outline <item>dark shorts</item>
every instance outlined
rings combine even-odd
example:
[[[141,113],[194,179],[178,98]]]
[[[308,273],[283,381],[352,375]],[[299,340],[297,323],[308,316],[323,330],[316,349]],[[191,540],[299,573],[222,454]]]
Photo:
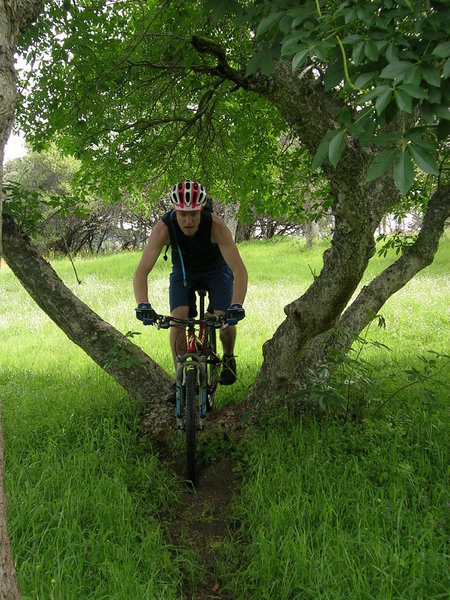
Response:
[[[212,270],[200,273],[187,273],[187,285],[184,287],[183,275],[181,269],[174,267],[170,277],[170,281],[169,298],[171,311],[180,306],[187,306],[191,307],[190,316],[195,316],[194,307],[195,290],[203,288],[208,292],[211,309],[225,311],[230,307],[232,298],[233,288],[233,273],[225,262]]]

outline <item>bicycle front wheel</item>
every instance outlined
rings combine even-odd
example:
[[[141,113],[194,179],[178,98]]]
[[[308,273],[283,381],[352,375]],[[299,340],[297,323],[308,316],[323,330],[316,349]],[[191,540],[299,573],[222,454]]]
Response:
[[[186,372],[185,394],[186,402],[186,476],[188,480],[195,484],[196,480],[196,454],[197,432],[197,418],[196,370],[192,368]]]

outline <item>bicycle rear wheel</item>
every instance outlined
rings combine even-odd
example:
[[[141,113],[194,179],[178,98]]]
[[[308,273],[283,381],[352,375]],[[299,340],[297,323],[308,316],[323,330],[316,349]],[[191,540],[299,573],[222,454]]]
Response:
[[[186,405],[186,476],[188,480],[195,484],[196,480],[196,454],[197,432],[197,418],[196,370],[192,368],[187,370],[186,375],[185,391]]]

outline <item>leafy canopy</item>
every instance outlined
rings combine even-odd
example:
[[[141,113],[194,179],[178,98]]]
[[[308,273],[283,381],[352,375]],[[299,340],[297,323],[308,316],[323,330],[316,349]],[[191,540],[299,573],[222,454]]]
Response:
[[[156,200],[177,179],[189,176],[201,179],[210,191],[225,200],[253,200],[255,191],[272,186],[277,195],[292,172],[293,152],[283,152],[278,140],[286,132],[286,123],[270,103],[228,81],[214,70],[215,59],[199,54],[192,45],[193,34],[211,37],[226,50],[229,65],[250,77],[258,71],[269,77],[276,59],[292,60],[293,71],[313,68],[331,94],[336,94],[345,102],[336,129],[324,136],[311,165],[316,170],[326,158],[337,167],[349,134],[364,144],[374,143],[380,148],[368,171],[369,180],[381,176],[393,166],[396,184],[404,194],[412,187],[417,167],[433,176],[438,176],[449,128],[450,47],[447,37],[450,15],[442,2],[411,0],[347,0],[343,2],[311,0],[181,2],[77,0],[58,0],[44,4],[44,12],[23,40],[21,49],[29,66],[22,74],[23,100],[19,109],[19,123],[35,147],[42,147],[55,138],[59,146],[83,161],[80,180],[114,199],[138,192]]]
[[[450,11],[447,3],[430,0],[347,0],[340,2],[333,0],[280,0],[245,2],[221,0],[207,3],[215,18],[222,18],[227,11],[235,13],[239,24],[246,23],[255,31],[257,50],[247,66],[249,76],[259,70],[269,77],[275,60],[282,58],[291,60],[294,71],[314,66],[317,76],[323,76],[326,89],[336,92],[348,106],[339,116],[339,127],[326,135],[314,158],[313,168],[318,168],[327,157],[334,167],[339,163],[344,147],[345,137],[348,133],[362,144],[373,143],[386,149],[375,156],[368,173],[368,181],[381,177],[393,164],[395,182],[402,193],[406,193],[413,184],[416,164],[424,173],[439,175],[439,152],[443,147],[450,131],[450,42],[448,36],[450,29]],[[400,126],[386,133],[386,126],[399,121]]]
[[[218,30],[199,2],[146,2],[60,1],[45,4],[43,14],[23,40],[22,50],[29,64],[35,63],[31,79],[27,69],[22,74],[22,83],[29,82],[19,110],[19,122],[33,146],[41,149],[55,138],[59,146],[83,161],[79,180],[85,185],[101,189],[102,194],[117,200],[125,194],[140,194],[156,201],[176,180],[186,177],[201,178],[210,194],[215,194],[223,200],[244,200],[263,187],[269,169],[280,173],[293,158],[280,150],[278,140],[286,125],[276,110],[262,97],[243,91],[221,77],[210,74],[210,64],[194,48],[191,41],[194,33],[217,35],[226,40],[232,54],[245,57],[252,43],[249,32],[237,39],[234,28],[223,23]]]

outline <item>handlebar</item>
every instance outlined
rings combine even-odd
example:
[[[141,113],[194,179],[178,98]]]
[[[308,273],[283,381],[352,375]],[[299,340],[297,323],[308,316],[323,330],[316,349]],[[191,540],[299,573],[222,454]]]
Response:
[[[197,319],[193,318],[183,319],[171,316],[163,315],[156,315],[153,324],[157,329],[167,329],[178,324],[188,326],[192,326],[204,324],[212,325],[216,328],[224,328],[228,326],[227,320],[225,315],[215,315],[207,313],[203,319]]]

